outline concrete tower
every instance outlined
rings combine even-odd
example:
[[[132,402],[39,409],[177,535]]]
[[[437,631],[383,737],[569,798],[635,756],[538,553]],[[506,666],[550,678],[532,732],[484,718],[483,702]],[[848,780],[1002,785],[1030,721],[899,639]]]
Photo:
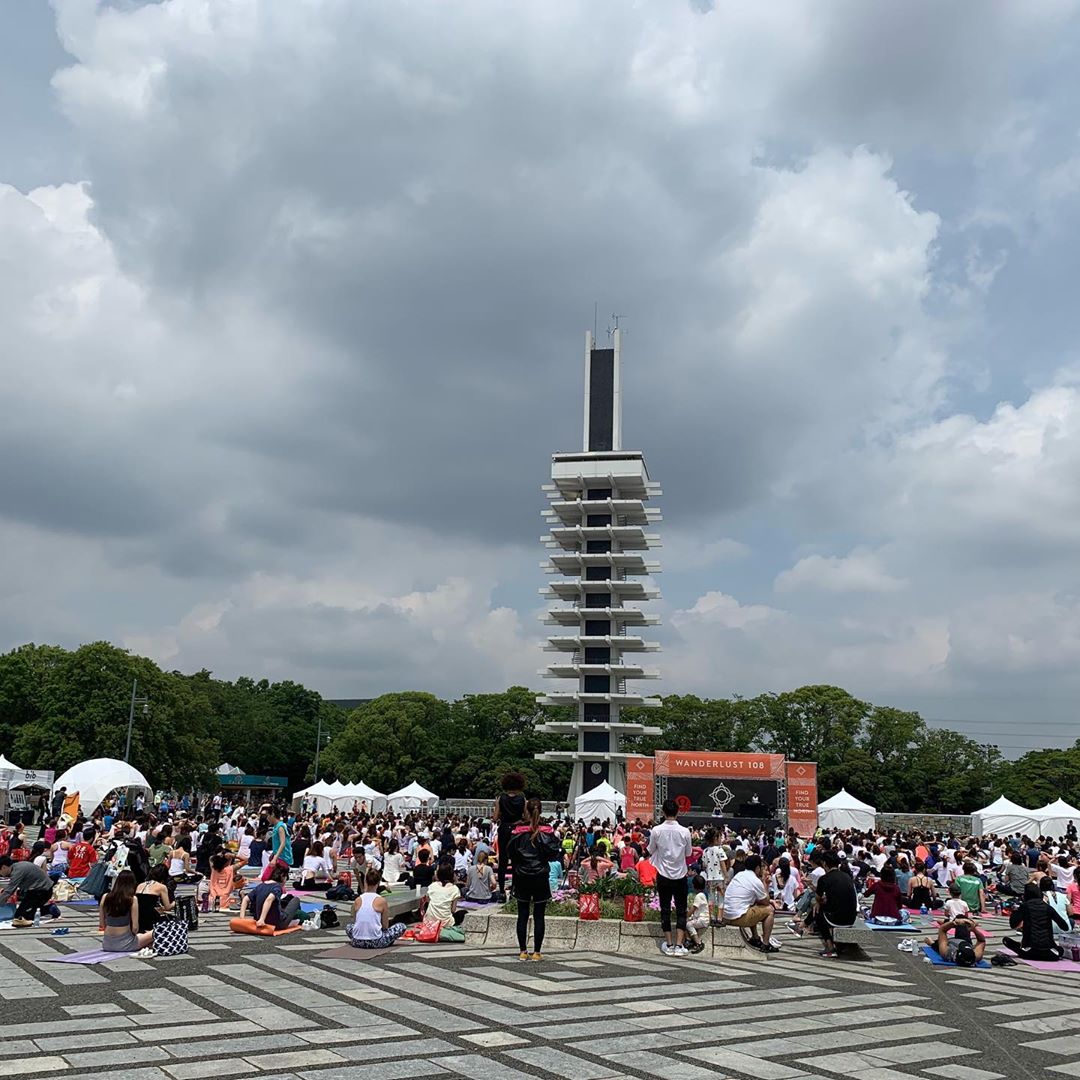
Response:
[[[576,735],[577,750],[541,752],[537,758],[573,762],[569,801],[605,781],[626,793],[625,753],[620,749],[623,735],[659,734],[660,729],[619,720],[622,706],[660,706],[660,698],[643,696],[629,688],[628,680],[659,678],[659,672],[641,667],[642,653],[659,651],[659,645],[640,637],[642,627],[660,622],[658,617],[626,603],[658,599],[659,593],[638,579],[657,573],[661,567],[644,556],[660,539],[645,528],[661,520],[660,511],[645,504],[662,491],[650,480],[642,452],[621,449],[621,379],[620,333],[615,329],[611,348],[597,348],[590,332],[585,338],[584,450],[552,455],[552,483],[542,487],[551,504],[543,513],[551,531],[541,542],[554,551],[542,567],[556,578],[540,593],[554,601],[543,621],[557,628],[543,650],[563,654],[539,673],[550,679],[573,680],[574,686],[538,697],[540,704],[574,706],[577,720],[542,724],[539,730]]]

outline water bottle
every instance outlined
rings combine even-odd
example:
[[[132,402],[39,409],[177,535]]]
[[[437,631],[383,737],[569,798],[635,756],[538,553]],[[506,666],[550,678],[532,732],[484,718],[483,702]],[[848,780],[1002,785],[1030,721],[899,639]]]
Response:
[[[928,909],[927,904],[923,903],[920,908],[920,914],[924,916],[928,914]]]
[[[36,927],[40,927],[41,923],[41,913],[39,908],[35,913],[33,919],[33,925],[36,929]]]

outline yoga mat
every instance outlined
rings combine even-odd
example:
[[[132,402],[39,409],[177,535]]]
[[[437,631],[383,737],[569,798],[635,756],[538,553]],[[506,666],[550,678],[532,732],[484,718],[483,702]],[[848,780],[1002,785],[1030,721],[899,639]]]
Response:
[[[93,950],[85,952],[76,953],[45,958],[47,962],[53,962],[87,964],[105,963],[117,959],[135,956],[136,952],[119,952],[100,950]]]
[[[459,900],[458,905],[458,910],[480,910],[493,909],[498,907],[497,901],[484,902],[480,902],[464,900]]]
[[[400,957],[403,950],[435,950],[441,955],[449,953],[474,953],[477,946],[469,946],[459,943],[440,942],[423,943],[406,940],[399,940],[392,945],[382,949],[360,949],[346,944],[315,955],[317,959],[335,959],[368,960],[395,954]]]
[[[936,966],[944,966],[959,967],[954,963],[950,962],[941,957],[933,947],[928,945],[922,945],[922,953]],[[991,965],[987,960],[983,959],[974,966],[980,969],[990,969]]]
[[[866,929],[873,931],[890,931],[894,932],[898,931],[905,932],[912,929],[923,929],[922,924],[918,922],[901,923],[893,925],[885,925],[873,923],[864,920],[864,925]]]

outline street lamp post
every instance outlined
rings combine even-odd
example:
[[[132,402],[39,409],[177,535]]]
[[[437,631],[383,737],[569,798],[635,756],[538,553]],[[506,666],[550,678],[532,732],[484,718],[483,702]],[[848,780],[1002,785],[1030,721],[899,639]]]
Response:
[[[314,775],[313,779],[317,782],[319,778],[319,769],[320,755],[322,743],[322,717],[320,712],[317,723],[317,735],[316,750],[314,762]],[[329,743],[330,739],[330,735],[328,731],[327,742]]]
[[[133,682],[128,723],[124,759],[125,763],[129,763],[133,724],[136,703],[137,704],[142,704],[144,713],[148,710],[148,698],[144,696],[142,697],[137,697],[137,678]]]

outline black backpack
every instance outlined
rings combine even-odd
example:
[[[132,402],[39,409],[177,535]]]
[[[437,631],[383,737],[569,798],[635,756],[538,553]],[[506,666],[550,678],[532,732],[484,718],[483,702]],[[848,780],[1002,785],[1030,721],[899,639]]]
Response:
[[[323,906],[320,915],[320,928],[334,928],[339,926],[339,920],[335,908],[328,904]]]
[[[191,896],[178,897],[175,903],[175,913],[177,918],[185,922],[190,931],[197,930],[199,925],[199,912],[195,897]]]

